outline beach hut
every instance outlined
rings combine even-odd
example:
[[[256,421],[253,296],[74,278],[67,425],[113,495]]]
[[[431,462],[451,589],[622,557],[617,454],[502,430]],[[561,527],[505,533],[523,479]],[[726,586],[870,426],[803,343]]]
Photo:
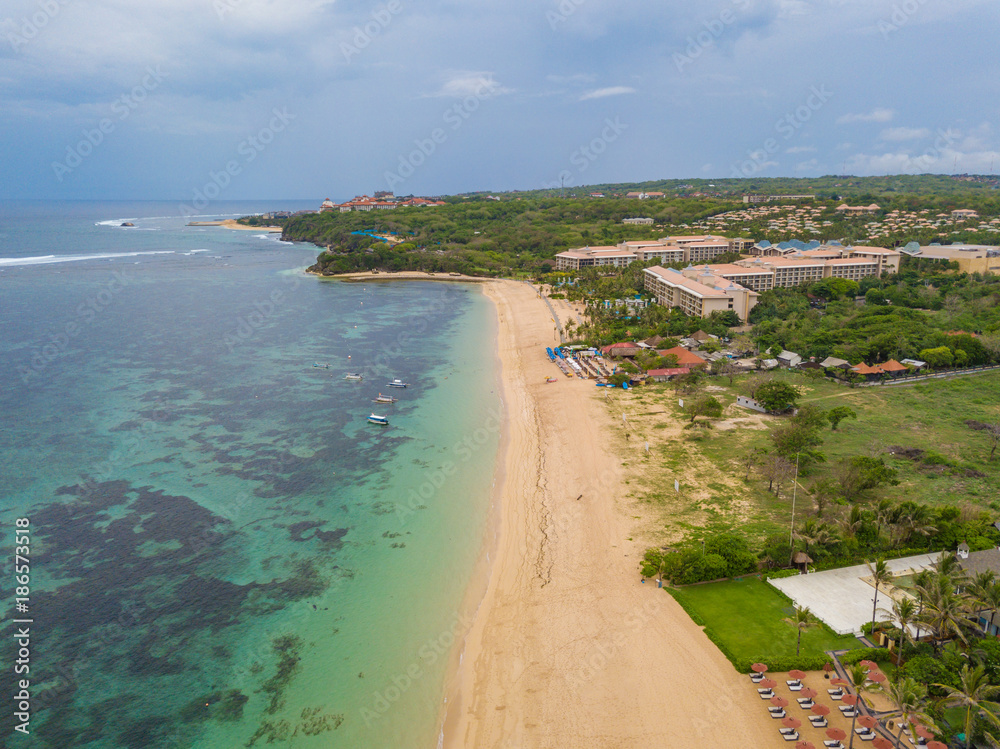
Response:
[[[691,368],[705,366],[708,362],[703,358],[681,346],[677,346],[669,349],[659,350],[658,353],[661,357],[671,355],[676,356],[679,366]]]
[[[869,366],[863,362],[851,367],[850,372],[864,376],[868,381],[872,381],[876,380],[882,376],[884,372],[879,366]]]
[[[676,368],[665,368],[648,370],[647,375],[650,380],[658,382],[663,382],[668,381],[679,375],[689,374],[690,370],[688,367],[680,367]]]
[[[893,359],[887,360],[887,362],[877,365],[880,368],[888,375],[894,378],[908,371],[906,366]]]
[[[802,357],[796,353],[787,350],[783,350],[775,357],[778,361],[780,366],[787,368],[797,367],[802,361]]]
[[[639,353],[641,349],[636,343],[626,342],[619,342],[602,347],[601,352],[603,356],[613,358],[619,358],[632,357]]]
[[[851,368],[849,361],[830,356],[820,362],[820,366],[824,368],[830,368],[843,370],[847,370]]]

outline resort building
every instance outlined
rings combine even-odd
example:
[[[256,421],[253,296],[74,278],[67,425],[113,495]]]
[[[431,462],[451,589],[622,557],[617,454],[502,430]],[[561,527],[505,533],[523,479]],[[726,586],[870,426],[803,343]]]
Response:
[[[690,316],[707,317],[714,312],[734,311],[745,322],[759,295],[755,292],[704,269],[690,269],[689,274],[676,270],[655,266],[643,270],[645,289],[656,297],[658,303],[668,307],[678,307]]]
[[[913,257],[939,259],[958,262],[959,272],[970,273],[985,273],[1000,274],[1000,247],[983,245],[958,244],[943,246],[934,245],[920,246],[915,250],[903,249],[907,254]]]
[[[880,210],[880,206],[874,203],[867,206],[859,206],[853,207],[846,204],[842,204],[835,209],[839,213],[850,216],[854,215],[873,214]]]
[[[556,262],[556,270],[578,270],[589,267],[610,266],[617,268],[625,267],[639,258],[634,252],[612,246],[599,246],[597,247],[586,247],[559,253],[555,256]]]
[[[320,212],[336,211],[343,212],[359,211],[366,212],[377,210],[393,210],[399,207],[422,207],[447,205],[444,201],[434,200],[418,197],[403,199],[396,198],[392,193],[384,192],[377,192],[374,198],[366,195],[358,196],[342,204],[335,204],[328,197],[321,205]]]
[[[627,218],[622,220],[622,223],[628,225],[651,225],[654,223],[652,218],[646,218],[638,217],[636,218]]]

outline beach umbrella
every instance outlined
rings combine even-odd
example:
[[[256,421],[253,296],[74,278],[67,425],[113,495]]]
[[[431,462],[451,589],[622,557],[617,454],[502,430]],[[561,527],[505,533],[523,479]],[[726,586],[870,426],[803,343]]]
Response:
[[[801,720],[793,717],[786,717],[780,722],[787,728],[796,729],[800,727],[802,724]]]
[[[829,662],[828,662],[823,665],[823,670],[828,674],[834,670],[834,669],[833,665]]]
[[[805,741],[800,741],[795,745],[795,749],[815,749],[815,745],[811,742]]]
[[[926,744],[926,749],[949,749],[945,743],[938,741],[931,741]]]
[[[873,739],[872,746],[876,749],[892,749],[893,745],[891,741],[884,737],[880,736]]]
[[[843,703],[853,707],[858,701],[858,696],[853,694],[845,694],[841,700]]]
[[[878,667],[876,663],[870,660],[860,660],[859,664],[869,669],[877,669]]]
[[[878,720],[872,716],[862,716],[857,719],[857,723],[863,727],[870,730],[875,728],[878,724]]]
[[[812,707],[811,712],[818,715],[822,716],[826,716],[831,712],[831,708],[825,705],[817,704]]]
[[[805,698],[810,700],[816,697],[818,693],[816,690],[809,688],[804,688],[800,693],[801,697]]]
[[[836,677],[830,680],[831,685],[840,686],[850,686],[850,683],[845,679],[839,677]]]
[[[934,735],[932,731],[921,725],[917,723],[913,724],[915,734],[916,733],[919,737],[926,739],[932,739]]]
[[[764,689],[773,689],[777,684],[777,682],[769,678],[765,678],[759,682],[758,687]]]
[[[774,706],[783,708],[789,705],[789,703],[787,699],[780,697],[776,695],[770,699],[770,703]]]
[[[884,682],[888,679],[885,674],[881,672],[870,672],[867,678],[873,682],[880,683]]]
[[[789,677],[792,679],[800,680],[806,677],[806,673],[800,670],[794,669],[788,672]]]
[[[826,729],[826,733],[829,738],[836,741],[842,741],[848,734],[842,729],[834,727]]]
[[[761,663],[755,663],[751,665],[751,670],[757,673],[765,673],[768,669],[768,665]]]

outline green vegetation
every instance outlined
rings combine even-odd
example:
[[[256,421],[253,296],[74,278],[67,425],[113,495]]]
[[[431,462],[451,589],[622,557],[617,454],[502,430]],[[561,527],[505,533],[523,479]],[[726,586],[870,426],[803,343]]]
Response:
[[[837,635],[824,625],[806,628],[790,627],[784,620],[794,615],[794,608],[789,600],[774,588],[755,576],[738,581],[702,584],[668,591],[684,608],[696,623],[704,625],[706,634],[740,671],[749,672],[751,663],[765,662],[773,672],[792,668],[819,669],[826,661],[825,651],[856,648],[860,642],[854,637]]]

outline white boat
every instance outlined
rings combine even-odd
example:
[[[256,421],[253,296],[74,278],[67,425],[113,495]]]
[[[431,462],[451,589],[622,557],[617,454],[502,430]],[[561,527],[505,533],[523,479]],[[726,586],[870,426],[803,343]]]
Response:
[[[395,403],[398,399],[391,396],[387,396],[379,393],[378,397],[372,401],[378,403]]]
[[[323,364],[316,362],[314,362],[313,367],[315,368],[330,369],[332,365],[328,364]]]
[[[386,415],[378,415],[373,412],[368,418],[368,422],[381,425],[388,425],[389,423]]]
[[[407,388],[408,384],[397,378],[388,383],[388,387],[401,388]]]
[[[354,381],[363,381],[363,375],[354,373],[347,373],[344,379]]]

